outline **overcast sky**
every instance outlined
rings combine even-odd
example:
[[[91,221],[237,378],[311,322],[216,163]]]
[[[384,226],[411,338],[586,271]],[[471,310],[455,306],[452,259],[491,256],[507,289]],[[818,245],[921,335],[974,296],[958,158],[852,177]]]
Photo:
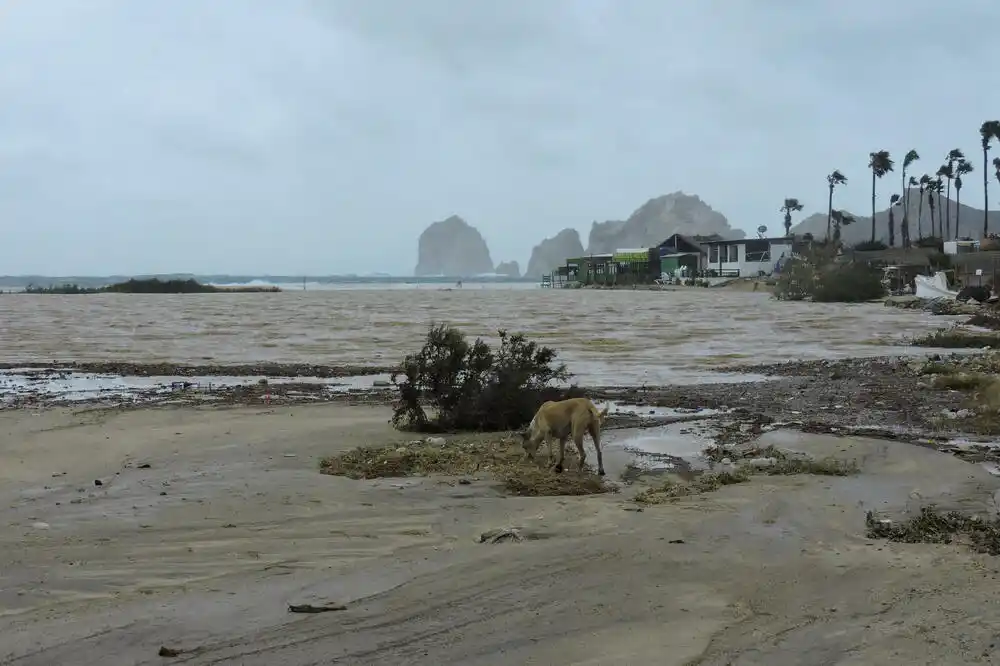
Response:
[[[533,244],[565,227],[577,227],[585,242],[592,220],[623,219],[649,198],[678,190],[698,194],[742,229],[779,224],[782,198],[799,197],[809,213],[826,209],[825,174],[838,167],[852,179],[838,203],[862,213],[870,207],[866,160],[871,150],[920,151],[929,172],[953,146],[976,155],[980,122],[1000,116],[994,38],[1000,19],[997,0],[841,0],[835,3],[768,0],[0,0],[0,273],[89,274],[156,272],[331,273],[382,271],[408,275],[416,263],[416,239],[426,225],[456,213],[481,230],[496,261],[516,259],[524,267]],[[982,206],[981,182],[967,189],[967,203]]]

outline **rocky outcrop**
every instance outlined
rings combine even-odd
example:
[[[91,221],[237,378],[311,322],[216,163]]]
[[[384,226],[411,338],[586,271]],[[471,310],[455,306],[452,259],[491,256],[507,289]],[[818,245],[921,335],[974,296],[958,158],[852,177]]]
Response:
[[[494,272],[497,274],[515,278],[520,277],[520,272],[519,263],[516,261],[512,261],[508,262],[502,262],[497,265]]]
[[[611,221],[593,224],[586,254],[612,252],[616,249],[654,247],[673,234],[678,233],[691,236],[717,234],[727,239],[745,238],[745,231],[731,227],[725,216],[713,209],[696,195],[689,195],[679,191],[674,193],[651,199],[638,209],[626,221]]]
[[[538,277],[550,273],[557,267],[565,264],[568,258],[583,256],[584,252],[579,233],[576,229],[566,228],[554,236],[544,240],[533,248],[524,277]]]
[[[433,223],[424,230],[418,241],[418,261],[414,273],[417,276],[443,275],[453,277],[464,277],[493,272],[494,267],[487,244],[478,230],[457,216],[451,216],[445,220]]]

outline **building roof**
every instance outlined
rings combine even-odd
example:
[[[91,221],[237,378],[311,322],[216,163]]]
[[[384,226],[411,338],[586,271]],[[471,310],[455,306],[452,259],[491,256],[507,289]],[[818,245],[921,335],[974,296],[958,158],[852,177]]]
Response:
[[[744,244],[753,241],[769,241],[769,242],[786,244],[795,241],[795,237],[771,237],[767,238],[751,238],[724,240],[711,240],[701,241],[701,245],[729,245]]]

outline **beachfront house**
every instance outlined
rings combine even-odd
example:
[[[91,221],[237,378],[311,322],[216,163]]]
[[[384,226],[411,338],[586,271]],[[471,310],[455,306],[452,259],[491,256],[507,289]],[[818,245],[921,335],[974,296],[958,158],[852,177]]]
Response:
[[[722,277],[754,277],[773,274],[777,264],[781,259],[792,256],[794,237],[780,238],[753,238],[734,240],[709,240],[698,243],[707,252],[703,269],[707,274]]]
[[[695,238],[678,234],[674,234],[659,244],[657,249],[660,259],[660,269],[663,274],[672,275],[677,275],[681,269],[687,269],[687,273],[691,275],[700,274],[704,269],[707,257],[706,252]]]

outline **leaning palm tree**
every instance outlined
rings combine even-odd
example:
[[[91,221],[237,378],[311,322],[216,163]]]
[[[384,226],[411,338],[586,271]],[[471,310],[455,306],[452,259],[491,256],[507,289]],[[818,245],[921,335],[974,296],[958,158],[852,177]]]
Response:
[[[996,179],[1000,182],[1000,157],[998,157],[993,159],[992,163],[996,171],[995,172]]]
[[[895,227],[894,208],[901,202],[901,196],[895,193],[890,196],[890,204],[888,210],[889,245],[894,247],[895,237],[894,233],[895,231]]]
[[[791,235],[790,231],[792,224],[792,213],[800,211],[804,208],[797,198],[786,198],[782,206],[779,210],[784,213],[784,224],[786,237]]]
[[[988,236],[989,216],[989,180],[988,175],[989,161],[988,152],[989,154],[991,140],[996,139],[1000,140],[1000,121],[994,120],[992,121],[985,121],[980,128],[981,142],[983,154],[983,182],[984,200],[983,237]]]
[[[828,199],[828,219],[826,239],[829,241],[831,237],[831,229],[833,210],[833,196],[835,187],[847,184],[848,180],[839,170],[836,170],[827,176],[828,188],[829,192]]]
[[[956,212],[955,235],[955,239],[958,239],[960,232],[960,192],[963,186],[962,177],[971,173],[974,171],[972,164],[963,158],[956,163],[955,181],[956,197]]]
[[[922,231],[922,215],[924,200],[924,195],[927,185],[930,181],[929,175],[925,174],[918,180],[911,177],[911,187],[918,186],[918,238],[923,238]],[[933,221],[931,235],[933,236]]]
[[[833,223],[833,240],[834,244],[839,243],[841,238],[841,230],[842,226],[846,226],[851,224],[855,221],[854,217],[844,211],[838,210],[834,210],[831,215]]]
[[[939,226],[943,233],[938,235],[943,239],[950,236],[950,198],[948,200],[948,204],[946,208],[942,208],[941,194],[944,190],[943,186],[941,190],[937,192]],[[948,197],[950,197],[950,189],[951,181],[954,176],[954,172],[953,165],[945,163],[936,171],[936,180],[943,183],[946,179],[948,184],[947,190]]]
[[[903,217],[901,229],[902,243],[904,248],[910,246],[909,220],[908,216],[909,210],[909,190],[907,187],[907,170],[914,162],[920,159],[920,157],[916,150],[910,150],[906,154],[903,160],[902,169],[902,186],[903,208]]]
[[[870,153],[869,167],[872,171],[872,195],[871,242],[874,243],[876,239],[876,225],[875,221],[876,207],[876,181],[884,176],[889,172],[893,171],[894,163],[888,151],[881,150],[879,151]],[[890,230],[890,237],[894,237],[894,230]]]

